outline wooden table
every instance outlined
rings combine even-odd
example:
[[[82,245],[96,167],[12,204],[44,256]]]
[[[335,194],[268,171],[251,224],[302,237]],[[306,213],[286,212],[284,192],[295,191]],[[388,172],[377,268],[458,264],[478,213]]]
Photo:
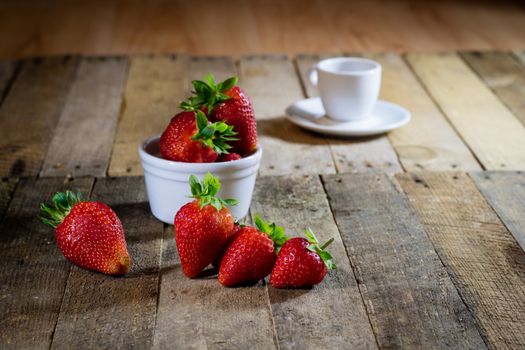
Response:
[[[116,57],[59,57],[0,63],[0,174],[3,179],[0,185],[0,348],[95,348],[326,349],[397,348],[516,349],[525,347],[525,255],[519,243],[525,246],[525,116],[525,53],[478,52],[430,54],[370,54],[384,67],[382,98],[403,105],[413,113],[413,120],[407,126],[380,137],[348,140],[322,137],[291,125],[282,114],[291,102],[318,92],[304,79],[310,66],[322,56],[300,55],[293,59],[285,56],[191,57],[183,55]],[[312,290],[276,290],[263,281],[252,287],[227,289],[211,277],[190,280],[183,276],[173,238],[173,228],[154,219],[149,212],[137,150],[138,143],[147,136],[161,132],[190,88],[190,81],[212,71],[220,79],[237,73],[256,108],[261,145],[265,150],[251,210],[284,226],[290,235],[299,235],[303,227],[311,227],[323,239],[336,238],[331,247],[338,269]],[[133,263],[131,274],[118,279],[80,269],[67,262],[55,246],[53,233],[36,219],[39,203],[48,199],[56,190],[77,189],[114,207],[123,222]]]

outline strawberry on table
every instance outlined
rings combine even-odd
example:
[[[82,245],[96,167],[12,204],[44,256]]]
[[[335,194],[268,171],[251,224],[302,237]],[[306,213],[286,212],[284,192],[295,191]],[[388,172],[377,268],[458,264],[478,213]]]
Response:
[[[53,196],[51,205],[41,203],[41,213],[39,217],[43,223],[55,228],[55,236],[58,247],[67,259],[78,266],[110,275],[121,275],[127,273],[130,268],[130,257],[128,253],[122,224],[112,209],[104,203],[83,201],[80,193],[76,194],[69,191],[64,193],[58,192]]]
[[[251,103],[247,95],[240,87],[236,86],[238,79],[237,77],[232,77],[220,83],[216,83],[211,74],[206,77],[206,82],[197,80],[193,81],[194,91],[194,95],[186,102],[181,103],[181,108],[192,110],[201,109],[207,112],[211,121],[217,122],[222,121],[229,125],[233,126],[234,130],[237,134],[238,140],[230,143],[232,147],[231,151],[239,154],[244,157],[256,151],[257,145],[257,129],[254,111]]]
[[[300,288],[313,286],[321,282],[324,278],[328,270],[337,268],[328,252],[324,250],[333,240],[331,239],[321,246],[320,245],[312,230],[308,229],[305,232],[307,239],[297,237],[289,239],[281,249],[277,258],[270,277],[270,284],[276,288]]]
[[[220,283],[226,286],[233,286],[258,281],[264,278],[272,271],[276,258],[276,251],[289,239],[284,234],[283,228],[262,220],[257,214],[254,221],[257,227],[246,226],[241,228],[235,236],[228,244],[220,264],[218,279]]]
[[[185,275],[191,278],[198,276],[204,269],[217,258],[234,231],[234,218],[227,207],[238,203],[233,199],[223,199],[216,197],[220,187],[219,179],[207,173],[201,183],[194,175],[190,176],[190,184],[192,195],[195,200],[183,206],[176,214],[174,224],[176,243],[180,258],[182,269]]]
[[[159,144],[161,154],[165,159],[183,162],[192,162],[199,163],[214,162],[220,154],[229,154],[228,149],[232,148],[228,143],[238,140],[232,126],[230,126],[223,122],[210,123],[204,113],[199,110],[194,111],[186,111],[179,113],[172,118],[169,124],[161,136]]]

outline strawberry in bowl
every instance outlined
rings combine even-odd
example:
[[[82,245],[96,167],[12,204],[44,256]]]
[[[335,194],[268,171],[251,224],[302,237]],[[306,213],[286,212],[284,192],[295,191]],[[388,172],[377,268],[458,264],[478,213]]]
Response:
[[[194,173],[200,180],[209,172],[218,177],[222,184],[219,195],[225,197],[239,199],[239,204],[230,210],[238,220],[247,215],[251,200],[257,174],[262,156],[262,151],[257,142],[257,134],[255,116],[252,105],[246,94],[237,85],[237,78],[233,77],[219,83],[215,82],[212,76],[208,75],[205,82],[198,80],[192,82],[194,88],[193,95],[187,100],[180,103],[181,111],[172,118],[160,136],[149,137],[139,147],[139,154],[144,171],[146,187],[151,209],[154,216],[166,223],[173,224],[174,214],[185,204],[189,202],[190,193],[187,184],[190,175]]]

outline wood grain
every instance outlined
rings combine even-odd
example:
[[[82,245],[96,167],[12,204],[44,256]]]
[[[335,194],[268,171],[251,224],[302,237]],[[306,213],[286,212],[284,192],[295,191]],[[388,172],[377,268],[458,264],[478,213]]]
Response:
[[[67,95],[77,67],[77,58],[55,57],[42,60],[38,59],[25,61],[18,76],[14,82],[0,109],[0,177],[36,176],[39,171]]]
[[[525,67],[518,62],[510,53],[504,52],[469,52],[460,54],[462,57],[510,110],[521,122],[525,125],[525,89]]]
[[[84,58],[80,63],[77,74],[57,125],[44,162],[41,176],[87,176],[105,176],[113,143],[114,135],[121,105],[123,87],[127,71],[127,59],[121,57],[111,58]]]
[[[382,88],[380,98],[403,106],[411,112],[412,120],[406,125],[389,133],[388,136],[405,170],[409,171],[420,170],[451,170],[455,169],[470,170],[481,170],[480,166],[468,148],[461,139],[426,92],[405,62],[398,54],[373,54],[365,56],[380,62],[383,70],[382,81]]]
[[[525,335],[523,331],[525,324],[525,291],[523,287],[525,280],[525,254],[467,175],[462,173],[425,173],[416,174],[399,174],[397,177],[401,184],[441,259],[447,268],[463,299],[475,317],[489,346],[495,349],[516,349],[525,347]]]
[[[353,272],[338,231],[332,216],[321,182],[317,176],[288,176],[284,177],[262,177],[258,179],[252,204],[252,213],[257,213],[267,220],[271,220],[284,227],[287,234],[291,236],[303,235],[303,229],[309,227],[313,229],[320,241],[324,242],[331,238],[335,239],[329,250],[332,254],[338,269],[329,273],[322,283],[310,289],[286,290],[269,287],[269,296],[280,349],[333,349],[346,348],[373,349],[377,347]]]
[[[13,192],[19,179],[13,178],[5,178],[0,181],[0,224],[2,220],[11,200]]]
[[[519,170],[525,168],[525,128],[512,114],[506,107],[455,53],[445,53],[443,54],[408,54],[407,59],[426,87],[450,121],[481,163],[486,170]]]
[[[67,189],[79,190],[86,194],[90,192],[94,179],[85,178],[66,181],[58,178],[47,178],[36,181],[26,179],[19,182],[4,219],[0,227],[0,254],[2,261],[0,265],[0,293],[1,297],[0,310],[0,348],[5,349],[49,349],[53,332],[62,300],[70,265],[55,245],[53,229],[42,224],[37,218],[40,203],[49,201],[55,192]]]
[[[517,50],[516,49],[513,53],[517,58],[518,60],[524,64],[525,64],[525,51]]]
[[[268,298],[265,286],[262,282],[250,287],[228,288],[221,286],[212,271],[207,272],[206,276],[195,279],[189,279],[183,274],[176,248],[174,237],[173,226],[168,226],[165,231],[163,243],[162,272],[154,348],[159,349],[171,348],[204,349],[270,349],[275,347],[271,312],[268,306]]]
[[[269,55],[257,55],[253,56],[243,56],[240,61],[240,85],[250,97],[254,106],[257,122],[259,142],[264,151],[259,172],[262,175],[303,174],[335,173],[335,166],[326,140],[319,136],[303,130],[289,122],[285,116],[285,109],[294,102],[303,98],[301,87],[293,65],[289,58],[285,56]]]
[[[0,56],[15,57],[69,53],[102,54],[187,52],[193,54],[239,54],[269,52],[286,52],[292,54],[298,52],[372,51],[437,51],[463,49],[523,49],[524,11],[520,1],[434,1],[416,2],[408,0],[384,1],[335,0],[328,2],[309,0],[278,1],[274,0],[259,1],[223,0],[192,2],[121,0],[93,1],[54,0],[50,1],[5,1],[0,3],[0,33],[3,39],[0,43]]]
[[[111,206],[122,221],[132,262],[131,270],[125,277],[112,277],[86,270],[73,266],[68,280],[53,339],[52,349],[90,348],[95,349],[137,348],[148,348],[152,346],[157,302],[160,256],[163,224],[151,215],[142,177],[98,178],[93,190],[92,200],[101,201]]]
[[[523,214],[525,211],[525,175],[521,172],[478,172],[470,174],[476,184],[503,222],[520,245],[525,251],[525,218]]]
[[[356,274],[369,316],[380,348],[440,349],[444,348],[467,349],[477,349],[485,347],[471,316],[461,299],[427,236],[405,197],[386,175],[344,174],[323,177],[332,210]]]
[[[382,172],[393,173],[402,171],[397,156],[388,139],[384,134],[378,137],[356,138],[351,139],[331,138],[327,138],[334,161],[338,172]],[[299,55],[296,59],[300,77],[304,86],[307,97],[313,97],[318,96],[318,89],[309,82],[309,73],[313,65],[325,56],[311,55]]]
[[[0,104],[1,104],[9,89],[11,83],[14,77],[16,71],[19,65],[18,62],[9,60],[0,60]]]
[[[248,348],[261,349],[275,348],[273,328],[266,289],[262,282],[252,287],[234,288],[223,288],[213,276],[190,280],[182,273],[174,239],[173,225],[165,229],[163,244],[162,267],[162,278],[160,287],[159,306],[156,327],[154,347],[162,349],[169,347],[179,348],[214,349]],[[185,81],[189,82],[194,79],[202,79],[207,73],[213,73],[217,81],[221,81],[236,74],[235,62],[230,57],[191,57],[188,61],[188,67],[185,71]],[[189,83],[185,89],[187,94],[190,90]]]
[[[130,59],[129,73],[125,89],[123,111],[117,129],[108,172],[109,176],[139,175],[143,173],[138,154],[138,146],[145,138],[162,133],[171,118],[177,111],[177,106],[184,96],[184,88],[186,83],[183,77],[186,59],[182,56],[139,56]]]

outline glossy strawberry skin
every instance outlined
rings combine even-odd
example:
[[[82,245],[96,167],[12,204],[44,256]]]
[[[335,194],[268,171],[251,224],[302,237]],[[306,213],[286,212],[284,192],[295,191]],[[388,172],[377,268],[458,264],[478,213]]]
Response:
[[[267,234],[261,232],[254,227],[247,226],[241,229],[231,242],[228,245],[226,249],[220,265],[218,278],[219,282],[225,286],[233,286],[261,280],[270,273],[275,262],[276,257],[274,249],[274,244]]]
[[[211,263],[216,259],[232,234],[234,226],[234,219],[229,210],[225,206],[219,211],[211,205],[206,205],[202,208],[200,207],[199,200],[194,200],[181,208],[177,213],[175,217],[175,239],[181,262],[182,270],[186,276],[192,278],[196,277]]]
[[[233,230],[227,242],[221,251],[212,263],[212,266],[218,269],[219,269],[220,265],[221,262],[226,249],[231,241],[235,238],[242,228],[238,223],[235,223],[234,226]]]
[[[270,284],[276,288],[301,288],[313,286],[321,282],[327,273],[327,269],[324,263],[317,253],[307,249],[309,243],[306,239],[297,237],[288,240],[281,249],[277,258],[270,277]]]
[[[112,209],[104,203],[96,202],[81,202],[74,205],[69,213],[55,229],[55,236],[58,247],[69,261],[84,268],[112,275],[121,275],[127,273],[130,268],[130,257],[128,253],[122,225],[119,219]]]
[[[216,162],[225,162],[242,159],[242,158],[239,154],[235,153],[231,153],[229,154],[222,154],[217,158]]]
[[[210,120],[215,121],[224,121],[226,124],[234,126],[233,130],[237,133],[236,137],[240,140],[230,142],[232,148],[229,153],[237,153],[242,156],[246,156],[254,152],[257,147],[257,128],[254,111],[251,103],[247,95],[237,86],[236,86],[225,92],[230,97],[229,99],[215,106],[210,116]]]
[[[176,114],[171,120],[169,124],[161,136],[159,144],[161,154],[165,159],[182,162],[203,163],[213,162],[217,159],[218,155],[212,148],[204,145],[198,141],[191,140],[197,132],[197,127],[195,113],[186,111]]]

